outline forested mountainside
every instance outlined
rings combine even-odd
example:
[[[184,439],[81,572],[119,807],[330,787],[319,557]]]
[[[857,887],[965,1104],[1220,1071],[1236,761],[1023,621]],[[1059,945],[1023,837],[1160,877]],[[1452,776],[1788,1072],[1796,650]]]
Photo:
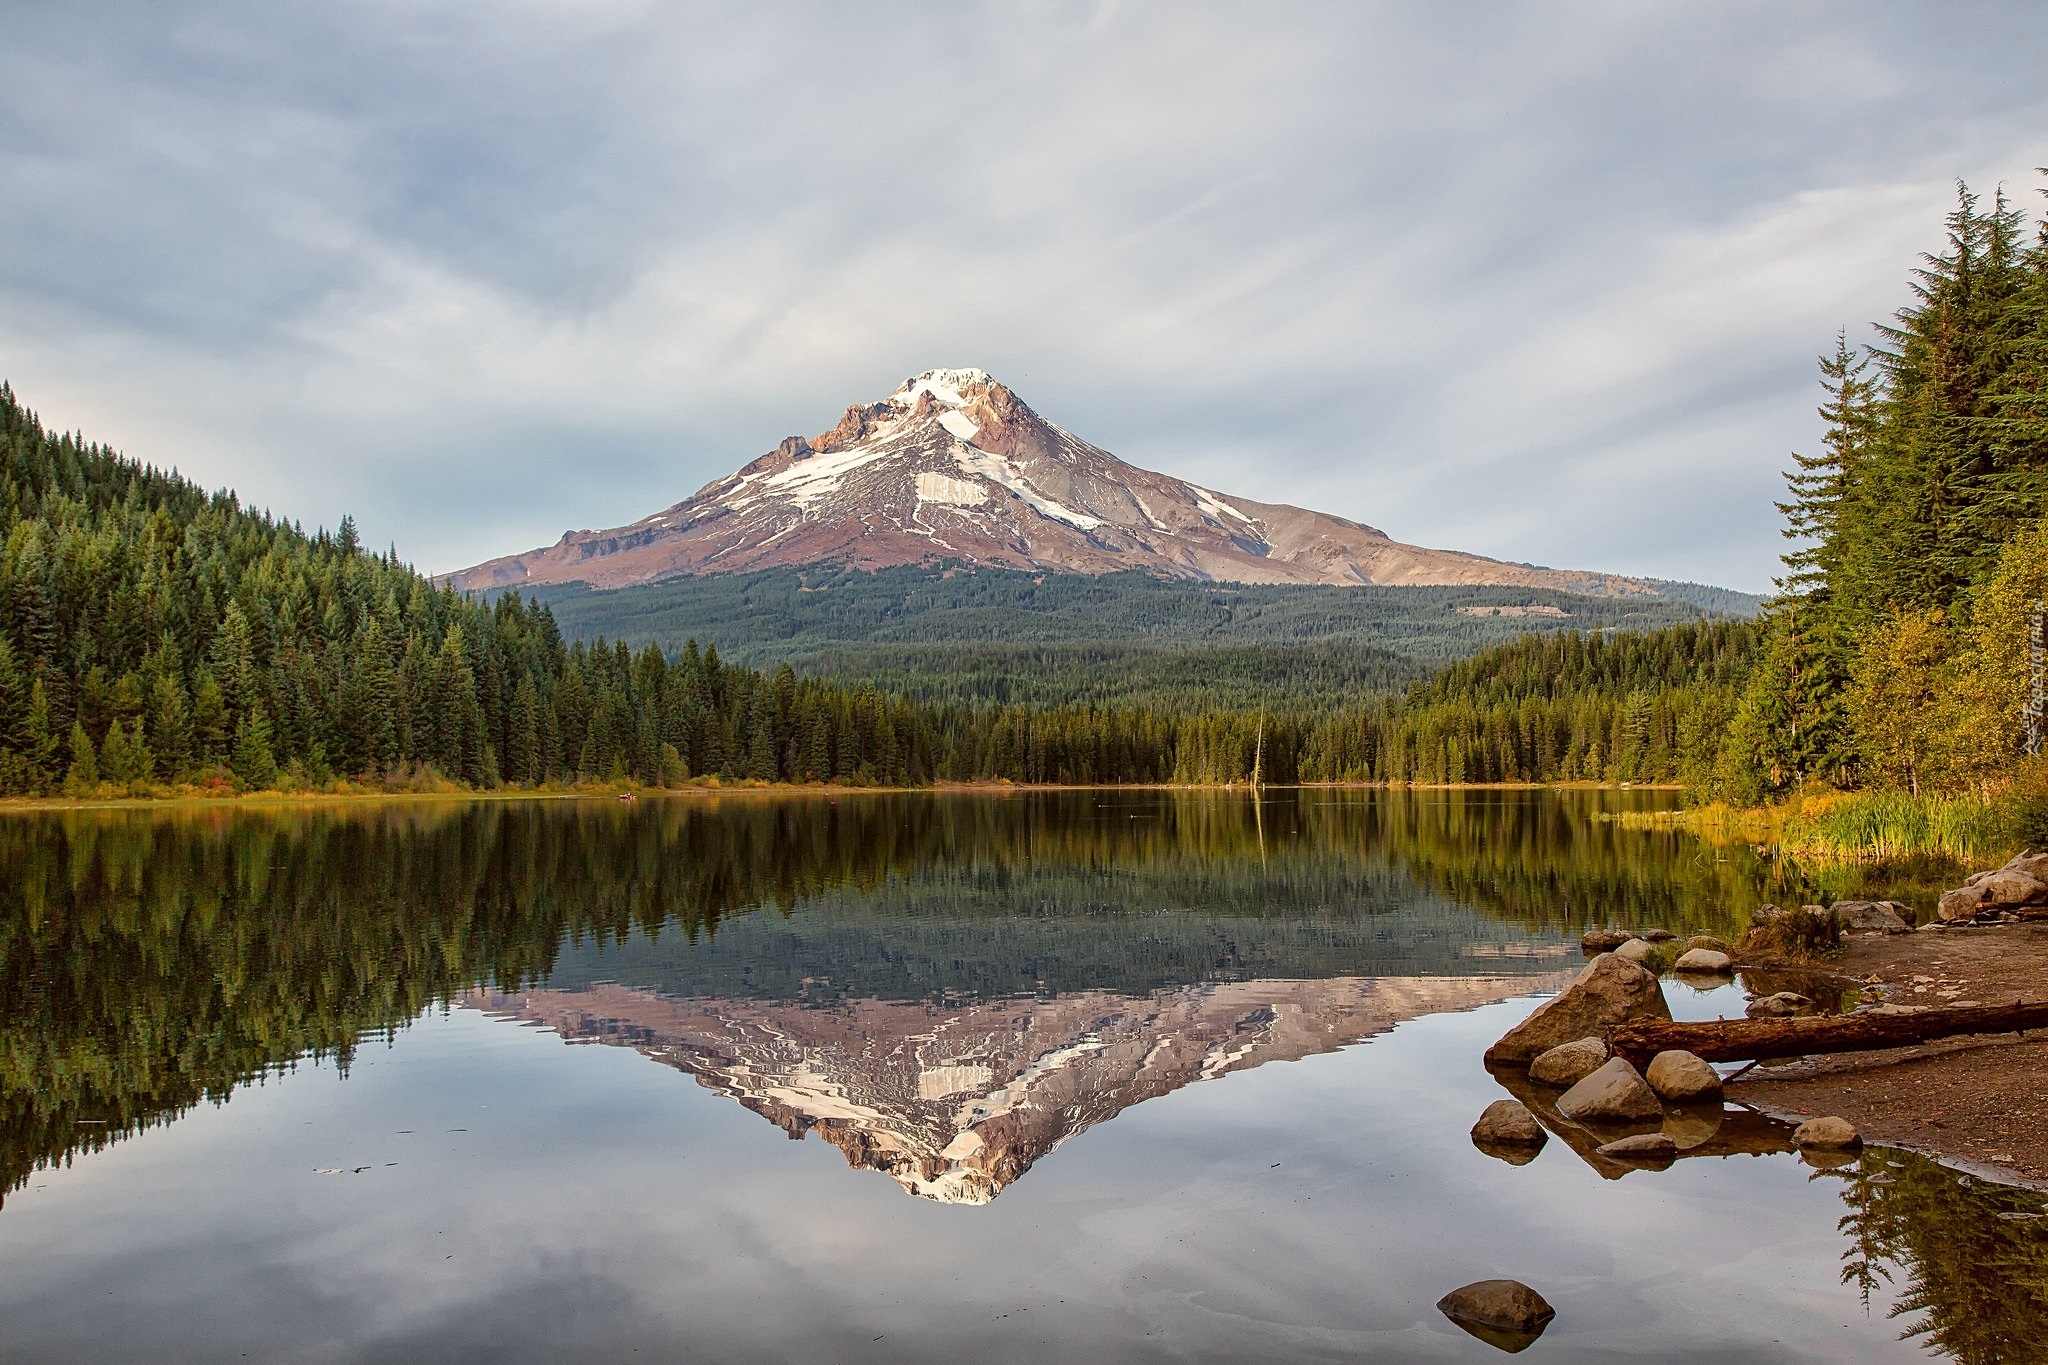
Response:
[[[930,776],[938,722],[902,702],[723,666],[712,651],[671,663],[655,651],[564,640],[548,612],[509,595],[487,606],[433,584],[394,557],[362,551],[349,521],[314,535],[71,435],[46,431],[3,385],[0,392],[0,791],[91,793],[178,782],[219,789],[320,786],[344,777],[378,782],[447,781],[478,787],[630,774],[652,783],[702,771],[768,777],[793,775],[795,726],[804,723],[810,769],[900,783]]]
[[[1812,785],[1994,793],[2023,771],[2030,628],[2048,587],[2048,239],[2001,198],[1987,211],[1966,193],[1881,347],[1863,356],[1842,345],[1825,361],[1827,438],[1793,475],[1785,590],[1761,624],[1669,620],[1687,605],[1481,589],[1247,588],[1114,576],[823,570],[680,580],[613,595],[561,588],[552,607],[511,593],[485,603],[437,586],[391,556],[362,551],[349,524],[313,535],[73,436],[49,432],[0,386],[0,790],[45,793],[448,781],[473,786],[620,779],[663,784],[703,777],[903,784],[933,781],[1682,780],[1695,789],[1755,800]],[[1417,657],[1442,661],[1532,620],[1580,628],[1502,642],[1417,683]],[[666,635],[685,627],[778,666],[758,672]],[[556,611],[650,643],[566,639]],[[1229,665],[1226,685],[1194,685],[1198,649]],[[1082,645],[1080,697],[1048,685]],[[1259,663],[1239,652],[1285,642],[1300,652]],[[1492,614],[1550,607],[1565,617]],[[885,679],[834,682],[863,667]]]
[[[2029,224],[2000,191],[1988,209],[1965,188],[1947,222],[1947,245],[1913,272],[1910,300],[1867,351],[1838,342],[1822,363],[1826,436],[1819,453],[1798,457],[1785,510],[1792,539],[1782,593],[1767,617],[1763,655],[1734,713],[1713,783],[1727,795],[1753,800],[1819,784],[1926,792],[1993,791],[2018,773],[2025,745],[2030,625],[2048,590],[2048,223]]]
[[[568,635],[654,643],[673,655],[690,639],[716,643],[727,660],[754,665],[789,663],[801,674],[863,682],[930,701],[1163,706],[1174,709],[1334,706],[1401,690],[1451,660],[1529,632],[1643,630],[1711,615],[1751,615],[1758,599],[1721,589],[1671,584],[1669,599],[1591,597],[1539,589],[1215,584],[1130,572],[1089,576],[938,565],[864,571],[825,566],[675,578],[639,587],[597,592],[582,584],[533,588]]]
[[[78,794],[446,782],[476,787],[585,780],[673,783],[697,777],[905,784],[951,778],[1063,782],[1353,778],[1656,777],[1676,770],[1676,715],[1649,690],[1504,711],[1438,706],[1416,714],[1370,698],[1341,710],[929,704],[876,690],[736,667],[687,641],[673,660],[656,647],[566,640],[548,608],[509,593],[488,604],[435,585],[395,558],[361,550],[350,522],[315,535],[72,435],[48,432],[4,385],[0,392],[0,791]],[[1694,671],[1674,663],[1673,686],[1691,686]]]

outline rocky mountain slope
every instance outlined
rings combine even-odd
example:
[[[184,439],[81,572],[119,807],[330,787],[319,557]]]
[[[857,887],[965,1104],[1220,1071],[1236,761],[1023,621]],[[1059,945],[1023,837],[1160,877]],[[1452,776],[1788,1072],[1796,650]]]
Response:
[[[576,581],[610,589],[674,576],[832,562],[860,568],[952,561],[1017,569],[1093,574],[1135,569],[1173,577],[1248,583],[1511,586],[1614,596],[1657,596],[1656,582],[1597,573],[1539,568],[1403,544],[1369,526],[1310,510],[1228,496],[1170,476],[1133,467],[1039,416],[1009,388],[978,369],[940,369],[913,377],[882,401],[850,406],[836,428],[813,438],[791,436],[770,453],[661,512],[621,529],[570,532],[553,546],[488,562],[449,576],[464,590]]]

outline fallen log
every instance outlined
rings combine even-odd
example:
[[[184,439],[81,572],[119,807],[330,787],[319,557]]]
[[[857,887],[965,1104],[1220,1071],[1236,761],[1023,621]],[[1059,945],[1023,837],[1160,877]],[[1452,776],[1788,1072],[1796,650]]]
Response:
[[[1607,1035],[1610,1048],[1641,1070],[1658,1051],[1684,1050],[1714,1062],[1773,1059],[1829,1053],[1896,1048],[1956,1035],[2010,1033],[2048,1027],[2048,1001],[1993,1005],[1933,1008],[1910,1014],[1874,1013],[1778,1019],[1769,1018],[1694,1022],[1643,1021],[1619,1026]]]

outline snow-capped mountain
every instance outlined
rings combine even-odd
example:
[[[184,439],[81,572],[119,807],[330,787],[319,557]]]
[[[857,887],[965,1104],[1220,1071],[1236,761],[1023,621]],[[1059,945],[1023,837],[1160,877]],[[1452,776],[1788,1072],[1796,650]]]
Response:
[[[1091,989],[1052,997],[937,1003],[855,1000],[828,1007],[778,1001],[676,998],[612,982],[577,990],[536,989],[515,996],[478,992],[464,1003],[491,1014],[551,1028],[568,1041],[620,1044],[683,1071],[801,1139],[814,1131],[844,1152],[850,1166],[885,1172],[911,1194],[945,1203],[985,1204],[1064,1141],[1144,1100],[1272,1061],[1291,1061],[1337,1050],[1425,1014],[1470,1009],[1533,990],[1561,987],[1570,972],[1543,975],[1207,982],[1135,996]]]
[[[1539,568],[1397,543],[1377,529],[1323,513],[1229,496],[1171,476],[1134,467],[1039,416],[1010,389],[979,369],[937,369],[912,377],[882,401],[849,407],[837,427],[814,438],[790,437],[765,456],[662,511],[621,529],[570,532],[553,546],[488,562],[450,576],[461,589],[579,581],[610,589],[676,575],[831,562],[866,568],[950,560],[999,567],[1087,573],[1137,569],[1173,576],[1253,583],[1502,585],[1606,595],[1656,596],[1651,581],[1597,573]]]

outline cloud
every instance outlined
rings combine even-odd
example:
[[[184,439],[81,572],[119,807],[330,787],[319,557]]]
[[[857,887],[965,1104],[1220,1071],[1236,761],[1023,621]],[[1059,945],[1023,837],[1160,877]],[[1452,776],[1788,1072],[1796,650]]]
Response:
[[[1839,326],[1859,327],[1898,306],[1914,253],[1935,244],[1953,178],[2018,178],[2048,160],[2048,108],[2029,72],[2048,18],[1961,4],[1932,19],[1849,7],[1097,5],[875,9],[444,2],[326,9],[235,3],[59,9],[19,17],[0,61],[0,369],[45,416],[317,524],[353,509],[369,534],[437,570],[640,516],[931,364],[982,364],[1060,423],[1131,460],[1256,497],[1326,507],[1411,539],[1514,558],[1765,586],[1774,565],[1776,471],[1815,436],[1811,361]]]

